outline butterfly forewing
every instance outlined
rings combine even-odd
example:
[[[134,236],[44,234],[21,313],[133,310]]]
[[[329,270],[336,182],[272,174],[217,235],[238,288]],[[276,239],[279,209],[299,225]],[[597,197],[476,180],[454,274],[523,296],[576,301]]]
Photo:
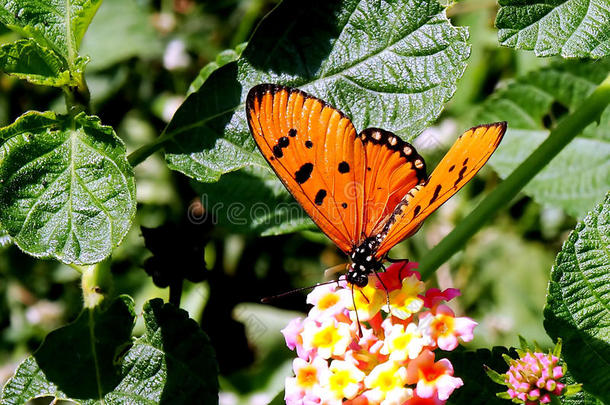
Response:
[[[345,252],[349,252],[360,239],[362,224],[363,194],[357,191],[357,185],[364,183],[364,151],[362,142],[356,142],[356,132],[350,120],[340,112],[321,101],[298,90],[275,85],[264,84],[252,88],[247,99],[247,112],[250,129],[259,148],[280,179],[317,225]]]
[[[376,253],[376,257],[382,257],[394,246],[400,241],[414,233],[419,227],[423,220],[466,184],[481,168],[485,164],[497,147],[506,130],[506,122],[501,122],[472,128],[461,135],[433,172],[423,187],[416,191],[412,192],[413,197],[409,199],[407,204],[399,204],[382,233],[383,239]]]

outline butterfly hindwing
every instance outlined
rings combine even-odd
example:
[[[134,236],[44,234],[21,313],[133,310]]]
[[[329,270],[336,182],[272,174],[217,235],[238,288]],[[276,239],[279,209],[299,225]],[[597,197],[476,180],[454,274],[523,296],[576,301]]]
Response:
[[[327,105],[322,101],[296,89],[270,84],[262,84],[250,89],[246,105],[250,129],[261,152],[283,183],[312,219],[333,241],[343,252],[349,252],[361,237],[363,196],[355,190],[357,184],[363,184],[364,174],[364,151],[362,142],[356,142],[356,131],[350,120],[339,111]]]
[[[376,257],[382,257],[397,243],[416,232],[423,220],[453,195],[471,179],[484,165],[498,146],[506,130],[506,121],[474,127],[461,135],[430,176],[427,182],[422,186],[412,190],[403,203],[397,205],[396,209],[382,231],[382,240],[376,252]]]
[[[364,221],[363,232],[366,237],[373,236],[381,230],[396,206],[401,200],[412,188],[426,180],[426,170],[423,158],[418,154],[413,146],[403,141],[391,132],[376,128],[367,128],[359,136],[365,147],[365,155],[366,169],[364,187]]]

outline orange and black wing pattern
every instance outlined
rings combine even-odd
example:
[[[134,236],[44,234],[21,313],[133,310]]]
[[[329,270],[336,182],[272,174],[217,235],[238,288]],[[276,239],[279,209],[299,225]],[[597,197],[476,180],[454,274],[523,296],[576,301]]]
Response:
[[[506,130],[506,121],[474,127],[462,134],[454,144],[430,176],[423,186],[417,186],[406,195],[403,201],[398,204],[381,232],[381,242],[376,253],[376,257],[383,257],[391,248],[404,239],[417,231],[423,220],[433,212],[453,195],[471,179],[483,166],[488,160],[499,144]]]
[[[363,233],[364,237],[374,236],[380,232],[398,204],[409,191],[426,180],[426,169],[424,159],[418,154],[413,146],[403,141],[391,132],[375,128],[367,128],[359,136],[364,145],[366,168],[365,177],[363,185],[364,203],[364,220]]]
[[[344,252],[349,253],[365,239],[381,230],[396,206],[411,189],[426,180],[425,163],[413,147],[390,132],[375,128],[368,128],[358,135],[350,120],[343,113],[320,100],[297,89],[271,84],[262,84],[252,88],[247,97],[246,108],[249,127],[261,152],[282,182],[314,221]]]
[[[360,239],[363,214],[363,196],[357,189],[364,181],[364,148],[362,142],[357,142],[357,133],[350,120],[342,113],[322,101],[299,90],[272,84],[262,84],[252,88],[247,97],[246,108],[249,127],[261,152],[282,182],[318,226],[344,252],[350,252]]]

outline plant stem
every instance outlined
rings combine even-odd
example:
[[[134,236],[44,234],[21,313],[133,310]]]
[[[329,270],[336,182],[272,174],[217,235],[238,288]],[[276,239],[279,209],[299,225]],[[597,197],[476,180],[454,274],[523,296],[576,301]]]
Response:
[[[107,263],[104,262],[93,265],[82,267],[82,273],[81,282],[83,293],[84,307],[91,309],[97,307],[111,294],[112,288],[112,278],[110,269]]]
[[[481,228],[483,224],[501,208],[509,203],[526,184],[539,172],[575,137],[579,134],[592,122],[598,119],[603,111],[610,102],[610,73],[606,78],[593,92],[588,98],[583,101],[579,108],[559,122],[557,126],[552,130],[547,139],[494,190],[448,235],[423,258],[420,263],[420,271],[424,279],[430,277],[432,273],[462,247],[469,238]]]
[[[128,161],[133,168],[142,162],[151,155],[163,148],[163,144],[169,139],[162,135],[154,141],[150,143],[146,144],[129,154]]]
[[[182,279],[178,279],[169,285],[169,302],[177,307],[181,306],[180,305],[181,298],[183,286],[183,281]]]

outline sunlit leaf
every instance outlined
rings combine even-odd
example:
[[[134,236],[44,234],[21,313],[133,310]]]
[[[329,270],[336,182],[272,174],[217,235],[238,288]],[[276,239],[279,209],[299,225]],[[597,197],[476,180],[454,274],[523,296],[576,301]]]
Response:
[[[32,38],[42,46],[51,49],[66,60],[71,70],[77,63],[79,46],[87,28],[101,3],[101,0],[0,0],[0,22],[27,37]]]
[[[171,141],[166,147],[169,166],[205,183],[215,181],[223,174],[250,165],[266,166],[255,147],[245,120],[244,100],[250,87],[263,82],[272,82],[298,87],[319,97],[346,113],[360,131],[368,126],[378,126],[396,132],[407,140],[412,139],[437,117],[455,90],[456,82],[462,74],[469,51],[466,29],[453,27],[445,15],[445,9],[435,0],[383,0],[347,0],[339,2],[290,0],[282,3],[262,22],[238,61],[224,66],[215,71],[196,93],[190,95],[174,116],[162,138]]]
[[[600,204],[581,221],[565,242],[552,270],[544,316],[544,326],[551,337],[563,339],[562,353],[569,370],[577,381],[583,384],[583,388],[606,403],[610,401],[610,377],[608,359],[610,359],[610,192],[604,202]]]
[[[43,47],[29,38],[28,40],[21,40],[5,45],[0,48],[0,70],[17,77],[36,84],[62,87],[60,86],[70,85],[74,86],[78,84],[72,77],[64,60],[53,51]]]
[[[111,128],[101,125],[98,118],[80,114],[73,118],[58,116],[50,112],[43,113],[31,112],[23,115],[13,124],[0,130],[0,221],[19,247],[29,254],[40,257],[54,257],[65,263],[85,264],[98,262],[109,256],[112,249],[120,243],[130,227],[136,209],[135,186],[132,168],[127,162],[124,145]]]
[[[610,3],[606,0],[499,0],[501,7],[497,13],[496,25],[499,30],[498,37],[501,44],[519,49],[533,50],[537,56],[547,56],[560,55],[566,58],[599,58],[610,55]]]

